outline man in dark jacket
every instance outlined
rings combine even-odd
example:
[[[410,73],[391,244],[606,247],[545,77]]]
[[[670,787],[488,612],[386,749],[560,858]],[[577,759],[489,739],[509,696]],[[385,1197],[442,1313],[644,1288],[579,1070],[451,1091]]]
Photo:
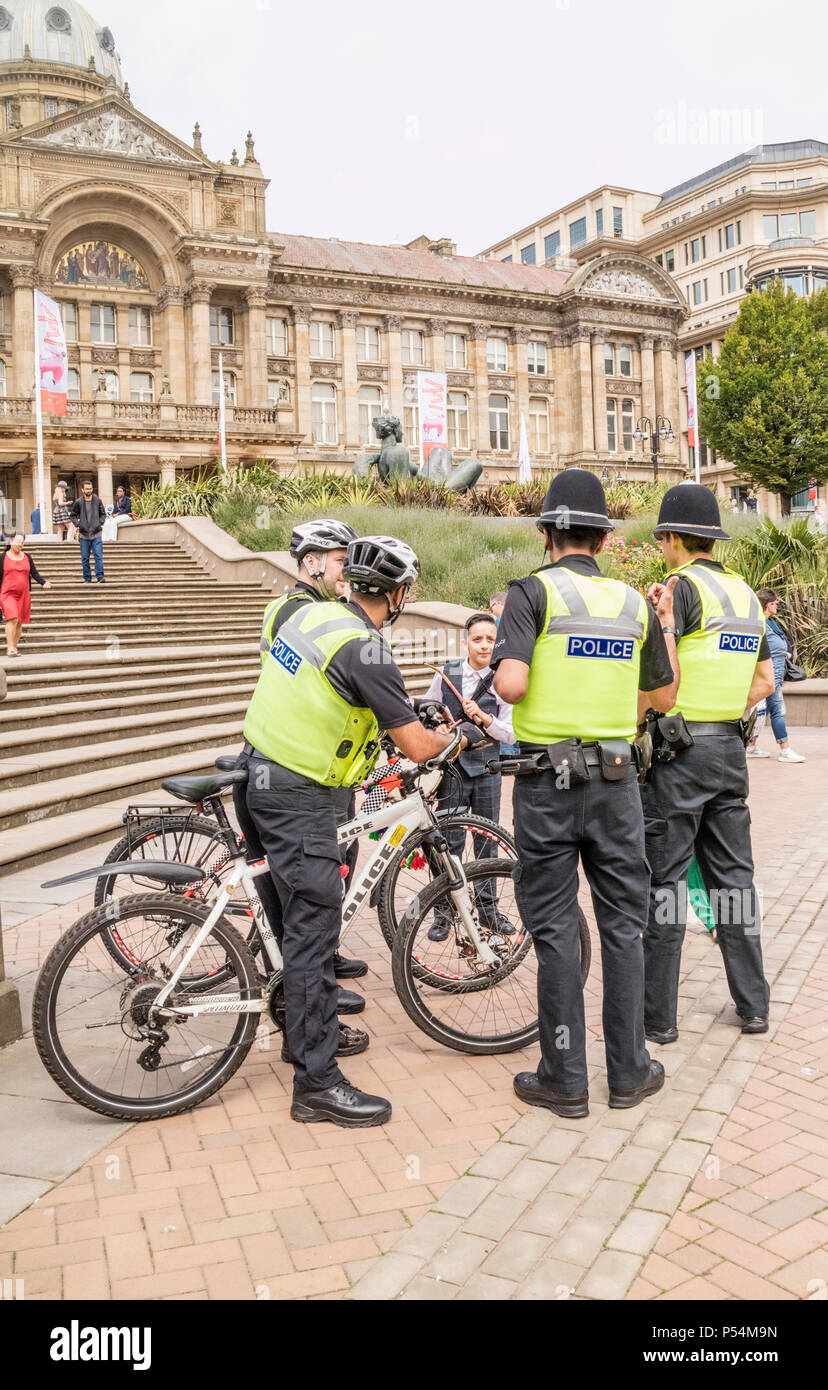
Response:
[[[107,516],[100,498],[94,493],[92,481],[87,481],[82,484],[82,496],[73,503],[71,509],[72,520],[78,528],[84,582],[91,583],[90,551],[94,557],[96,581],[100,583],[104,582],[103,550],[102,545],[102,528]]]

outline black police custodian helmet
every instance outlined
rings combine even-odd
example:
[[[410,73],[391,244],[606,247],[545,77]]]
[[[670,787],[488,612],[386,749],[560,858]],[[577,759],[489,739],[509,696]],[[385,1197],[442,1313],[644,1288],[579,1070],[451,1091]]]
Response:
[[[614,523],[608,518],[605,493],[599,477],[589,471],[577,468],[569,468],[558,474],[552,481],[548,489],[537,527],[554,527],[562,531],[574,527],[588,527],[606,531],[614,530]]]
[[[731,536],[722,529],[718,502],[710,489],[700,484],[683,483],[670,488],[663,496],[657,524],[653,531],[654,537],[667,532],[691,535],[709,539],[729,540]]]

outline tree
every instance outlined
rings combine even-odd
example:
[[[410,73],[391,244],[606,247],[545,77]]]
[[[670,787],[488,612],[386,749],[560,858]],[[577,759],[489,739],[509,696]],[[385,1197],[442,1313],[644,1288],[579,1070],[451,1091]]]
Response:
[[[726,334],[718,360],[707,355],[697,368],[697,390],[701,436],[724,458],[731,462],[740,478],[781,495],[783,513],[789,511],[791,495],[807,485],[812,476],[820,483],[828,479],[828,334],[828,294],[825,290],[811,299],[801,298],[776,279],[761,293],[750,293],[742,302],[737,321]]]

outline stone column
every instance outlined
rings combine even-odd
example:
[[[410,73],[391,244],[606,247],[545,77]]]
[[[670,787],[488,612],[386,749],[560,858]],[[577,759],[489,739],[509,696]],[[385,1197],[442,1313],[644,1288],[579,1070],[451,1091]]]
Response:
[[[427,323],[428,329],[428,345],[426,359],[432,371],[441,373],[445,371],[445,322],[441,319],[429,319]]]
[[[303,306],[293,306],[293,318],[295,342],[296,390],[296,421],[297,433],[305,436],[305,443],[312,444],[312,413],[310,367],[309,310]]]
[[[166,376],[170,384],[170,393],[176,402],[185,403],[188,399],[187,376],[187,359],[184,317],[184,291],[179,285],[167,283],[162,286],[157,298],[157,310],[160,322],[158,338],[162,353],[162,377]],[[160,383],[156,383],[156,399],[161,395]]]
[[[34,343],[34,309],[33,294],[35,279],[33,268],[28,266],[13,266],[10,273],[13,285],[13,313],[12,342],[14,357],[14,390],[16,395],[23,397],[32,397],[35,387]]]
[[[97,483],[96,492],[105,507],[114,501],[113,477],[113,470],[117,465],[117,457],[112,454],[93,454],[93,461],[97,474]]]
[[[0,1046],[11,1043],[22,1036],[22,1021],[19,997],[16,985],[5,978],[2,932],[2,920],[0,916]]]
[[[606,396],[606,375],[604,361],[604,348],[605,334],[603,329],[592,329],[591,360],[594,446],[597,454],[602,454],[608,452]]]
[[[574,412],[574,421],[576,429],[576,447],[580,453],[592,453],[595,447],[594,438],[591,345],[591,332],[587,327],[578,326],[572,329],[570,337],[571,349],[571,372]]]
[[[527,434],[529,429],[529,400],[530,384],[528,370],[528,352],[527,345],[532,331],[525,327],[517,327],[512,330],[511,338],[514,348],[515,374],[515,395],[517,418],[515,422],[515,438],[519,443],[521,417],[525,417]]]
[[[214,286],[210,281],[194,280],[189,284],[188,295],[190,326],[190,383],[191,403],[209,406],[212,402],[212,358],[210,336],[210,304]]]
[[[357,363],[356,328],[359,316],[356,311],[341,311],[338,316],[341,337],[342,357],[342,428],[345,448],[359,450],[358,376]]]
[[[490,325],[483,322],[475,322],[470,327],[469,332],[472,348],[472,364],[474,372],[475,400],[474,409],[471,413],[471,448],[478,456],[482,453],[491,454],[489,426],[489,389],[487,355],[487,340],[490,330]]]
[[[641,376],[642,400],[642,414],[647,416],[655,428],[656,408],[655,379],[654,348],[654,337],[644,334],[640,340]]]
[[[404,398],[401,330],[403,320],[401,316],[387,315],[385,319],[385,328],[387,347],[388,377],[388,406],[390,414],[399,418],[402,424],[404,416]]]
[[[175,483],[177,469],[180,465],[181,459],[179,455],[158,455],[157,460],[160,470],[160,482],[162,486],[167,486]]]
[[[676,367],[675,340],[668,337],[655,338],[655,404],[656,412],[665,416],[669,419],[677,438],[674,442],[664,441],[665,458],[676,458],[679,452],[678,439],[680,434],[678,388]]]
[[[247,401],[249,405],[259,407],[268,407],[266,324],[266,292],[263,286],[248,286],[243,292],[247,306],[246,345],[246,359]]]
[[[570,454],[574,449],[571,405],[569,395],[569,348],[567,336],[563,331],[555,330],[547,333],[548,351],[547,377],[554,381],[554,391],[550,398],[550,441],[553,451],[558,457]]]

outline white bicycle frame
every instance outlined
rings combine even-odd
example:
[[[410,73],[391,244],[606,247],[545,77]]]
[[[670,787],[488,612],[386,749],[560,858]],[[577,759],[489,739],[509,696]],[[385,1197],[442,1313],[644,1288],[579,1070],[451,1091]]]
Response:
[[[342,905],[342,936],[410,832],[432,826],[432,817],[421,792],[417,790],[401,800],[390,803],[367,815],[361,813],[338,828],[337,841],[344,846],[374,831],[386,830],[386,834],[348,889]],[[255,884],[256,877],[269,872],[266,859],[249,865],[241,854],[222,885],[203,924],[188,930],[171,952],[167,964],[182,956],[172,974],[154,1001],[153,1012],[162,1007],[239,886],[245,890],[266,954],[275,973],[282,969],[283,961],[277,941],[267,918]],[[500,964],[499,958],[483,938],[476,922],[463,864],[457,856],[449,854],[458,881],[451,891],[458,914],[482,962],[489,967]],[[268,1007],[267,997],[242,1001],[235,995],[216,995],[200,1003],[174,1006],[164,1012],[169,1016],[199,1016],[214,1013],[261,1013]]]

